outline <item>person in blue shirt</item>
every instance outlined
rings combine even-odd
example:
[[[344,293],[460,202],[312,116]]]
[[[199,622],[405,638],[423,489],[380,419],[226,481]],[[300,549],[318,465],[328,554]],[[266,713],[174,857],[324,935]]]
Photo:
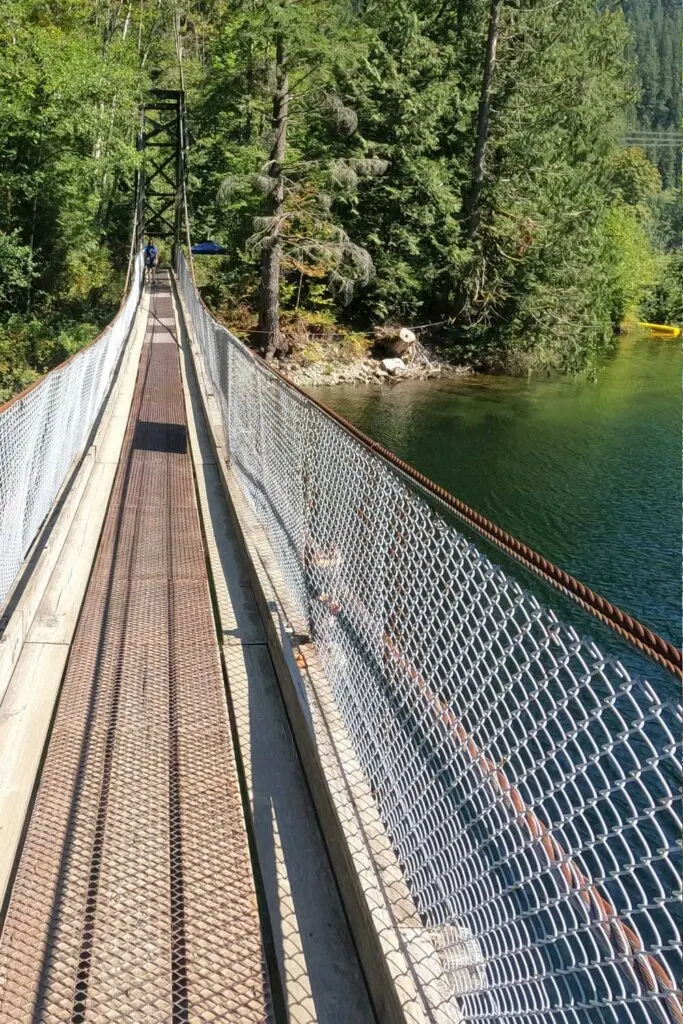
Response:
[[[143,251],[144,255],[145,271],[146,281],[155,280],[155,269],[158,263],[158,249],[154,244],[152,239],[149,240]]]

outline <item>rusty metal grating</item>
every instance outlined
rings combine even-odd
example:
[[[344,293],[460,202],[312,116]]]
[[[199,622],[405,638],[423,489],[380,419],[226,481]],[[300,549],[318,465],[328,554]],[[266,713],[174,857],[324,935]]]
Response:
[[[259,923],[219,663],[189,454],[172,303],[166,280],[156,286],[123,452],[92,576],[74,640],[50,743],[0,941],[0,1022],[152,1022],[217,1021],[250,1024],[271,1019]]]

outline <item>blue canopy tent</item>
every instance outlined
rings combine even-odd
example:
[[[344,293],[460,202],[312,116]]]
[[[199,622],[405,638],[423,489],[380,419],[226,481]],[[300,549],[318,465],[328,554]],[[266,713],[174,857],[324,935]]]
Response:
[[[225,249],[219,244],[210,240],[206,240],[193,245],[191,251],[193,255],[216,255],[225,253]]]

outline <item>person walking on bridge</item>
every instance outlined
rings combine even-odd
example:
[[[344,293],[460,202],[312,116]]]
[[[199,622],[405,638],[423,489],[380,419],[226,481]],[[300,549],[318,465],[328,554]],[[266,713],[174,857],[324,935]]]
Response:
[[[155,281],[155,269],[158,264],[159,257],[157,248],[154,244],[152,239],[150,238],[143,251],[144,252],[145,272],[146,283]]]

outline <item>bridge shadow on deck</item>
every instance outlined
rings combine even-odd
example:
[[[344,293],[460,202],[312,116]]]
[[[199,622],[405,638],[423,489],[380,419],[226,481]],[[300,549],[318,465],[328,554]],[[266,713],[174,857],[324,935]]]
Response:
[[[187,450],[187,428],[182,424],[137,420],[133,440],[133,450],[156,452],[171,454],[185,454]]]

